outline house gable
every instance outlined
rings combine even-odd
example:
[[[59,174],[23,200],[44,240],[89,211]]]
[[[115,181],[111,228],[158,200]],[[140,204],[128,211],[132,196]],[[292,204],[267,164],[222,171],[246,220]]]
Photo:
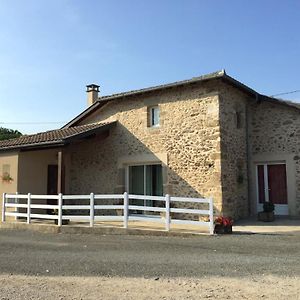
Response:
[[[147,95],[155,95],[160,93],[163,91],[173,89],[181,89],[187,87],[193,88],[195,85],[213,81],[217,83],[216,85],[218,85],[220,81],[226,85],[230,85],[236,89],[239,90],[257,102],[265,102],[263,101],[271,102],[276,104],[290,107],[298,110],[300,109],[300,105],[292,102],[274,98],[270,97],[260,94],[254,90],[237,80],[230,76],[226,74],[225,70],[222,70],[215,72],[190,79],[167,84],[120,93],[104,96],[99,97],[98,100],[77,116],[61,128],[68,128],[79,124],[86,123],[84,120],[90,116],[98,113],[108,102],[113,101],[126,101],[129,99],[137,99],[147,97]]]

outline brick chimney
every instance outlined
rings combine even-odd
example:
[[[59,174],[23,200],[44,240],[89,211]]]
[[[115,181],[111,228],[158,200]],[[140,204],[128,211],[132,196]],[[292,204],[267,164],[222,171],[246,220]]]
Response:
[[[98,100],[99,86],[95,84],[91,84],[86,86],[87,98],[87,102],[88,106],[90,106],[96,102]]]

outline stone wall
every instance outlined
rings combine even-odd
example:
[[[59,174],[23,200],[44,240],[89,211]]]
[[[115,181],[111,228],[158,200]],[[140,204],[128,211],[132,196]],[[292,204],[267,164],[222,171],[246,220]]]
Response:
[[[126,166],[135,163],[141,163],[162,162],[163,168],[163,176],[164,194],[168,193],[175,196],[202,197],[214,197],[215,207],[218,212],[222,210],[221,169],[219,113],[219,95],[213,91],[211,86],[202,84],[183,88],[178,88],[167,91],[156,92],[150,95],[111,101],[104,105],[101,109],[85,120],[82,124],[107,121],[118,121],[116,127],[110,131],[110,135],[103,140],[95,139],[70,147],[71,166],[70,179],[70,192],[75,194],[92,192],[101,193],[114,193],[125,192],[125,174]],[[159,104],[160,112],[160,127],[156,128],[147,127],[147,107]]]
[[[300,182],[299,111],[280,104],[265,103],[257,104],[255,99],[228,84],[217,81],[156,92],[142,96],[116,100],[104,104],[102,108],[84,120],[82,124],[107,121],[118,121],[116,126],[105,140],[97,141],[97,138],[71,147],[71,170],[70,193],[84,193],[92,191],[103,193],[117,193],[126,191],[125,180],[126,166],[131,164],[161,162],[163,166],[163,174],[164,194],[168,193],[175,196],[214,197],[216,212],[236,219],[248,216],[250,212],[256,213],[255,174],[253,170],[257,157],[274,158],[286,161],[288,168],[289,203],[292,215],[300,215]],[[154,105],[160,105],[160,128],[148,128],[148,108]]]
[[[224,85],[220,87],[220,116],[221,138],[222,167],[222,182],[223,204],[223,214],[237,219],[248,216],[249,212],[248,197],[248,179],[247,156],[247,107],[248,99],[247,95],[230,86]]]
[[[252,203],[256,203],[255,180],[255,163],[262,161],[274,162],[279,161],[285,162],[287,166],[287,175],[289,211],[290,215],[300,216],[300,113],[299,109],[289,107],[284,105],[267,102],[257,103],[253,103],[249,108],[249,142],[251,146],[250,156],[250,162],[252,170],[251,183],[251,195]],[[252,208],[253,214],[255,211],[255,204]]]

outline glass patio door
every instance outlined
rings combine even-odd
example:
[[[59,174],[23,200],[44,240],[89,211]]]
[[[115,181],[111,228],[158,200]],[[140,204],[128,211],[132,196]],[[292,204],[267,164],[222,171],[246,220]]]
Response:
[[[129,166],[128,179],[129,186],[128,189],[130,194],[143,195],[160,196],[163,194],[162,175],[162,169],[161,165],[156,164],[154,165],[145,165]],[[153,201],[147,200],[142,200],[134,199],[129,201],[131,205],[148,206],[153,206]]]

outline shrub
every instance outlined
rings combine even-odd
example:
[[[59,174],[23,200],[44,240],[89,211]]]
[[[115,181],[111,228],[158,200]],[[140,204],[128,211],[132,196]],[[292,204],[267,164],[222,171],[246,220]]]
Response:
[[[264,212],[273,212],[275,208],[274,204],[271,202],[264,202],[263,207]]]

